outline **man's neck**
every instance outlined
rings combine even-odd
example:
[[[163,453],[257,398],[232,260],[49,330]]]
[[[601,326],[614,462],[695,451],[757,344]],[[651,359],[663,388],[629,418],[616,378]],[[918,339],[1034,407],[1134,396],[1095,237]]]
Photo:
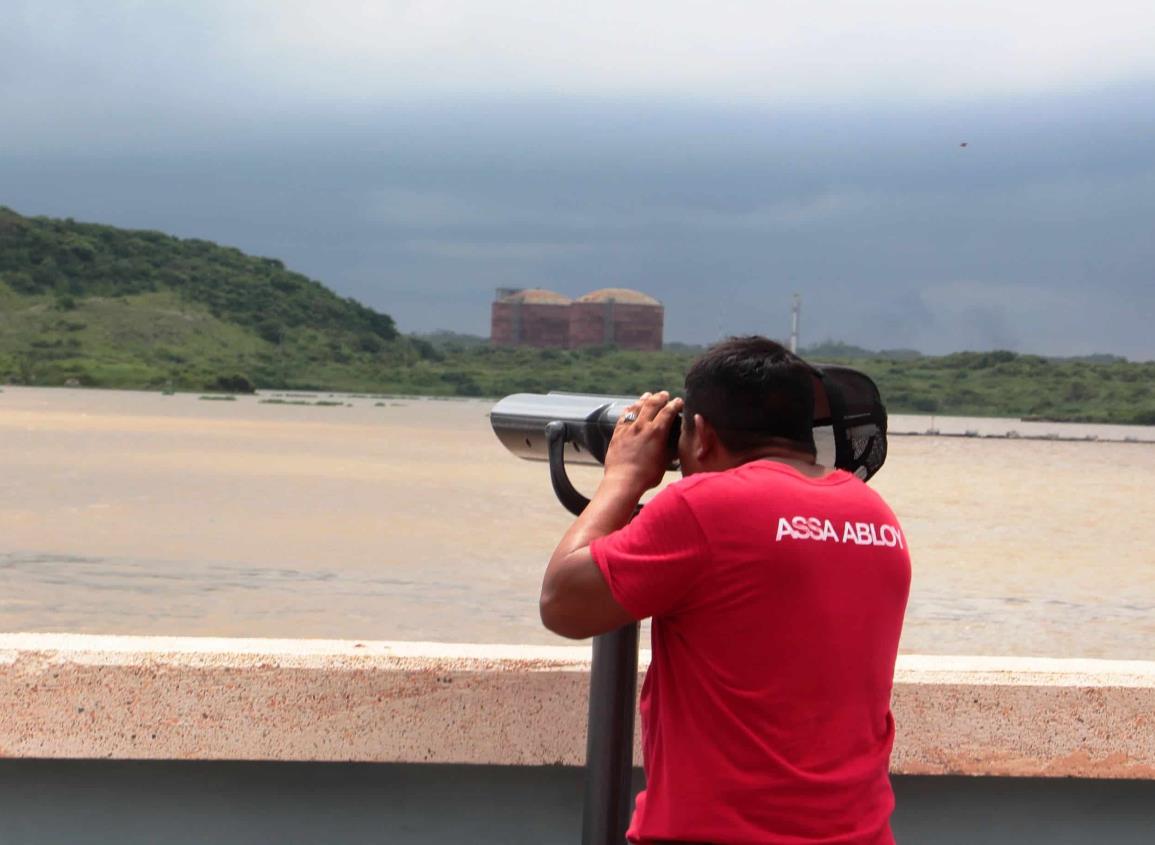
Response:
[[[818,478],[827,475],[832,471],[828,468],[818,464],[815,456],[809,453],[776,446],[768,446],[733,455],[731,468],[757,460],[769,460],[785,464],[795,469],[805,476]]]

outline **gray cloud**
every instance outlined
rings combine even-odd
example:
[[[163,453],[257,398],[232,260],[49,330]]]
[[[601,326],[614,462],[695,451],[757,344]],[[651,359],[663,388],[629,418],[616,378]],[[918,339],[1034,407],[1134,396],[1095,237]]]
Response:
[[[932,352],[994,345],[1055,354],[1099,351],[1155,358],[1155,344],[1142,316],[1155,313],[1151,220],[1155,218],[1155,115],[1149,107],[1150,50],[1131,50],[1121,28],[1095,22],[1079,47],[1069,24],[1082,14],[1060,4],[1055,43],[1021,42],[1025,56],[1047,56],[1034,70],[1009,47],[1032,28],[998,22],[1004,5],[970,4],[960,31],[986,31],[1010,83],[999,89],[992,70],[968,89],[958,72],[984,63],[931,59],[928,48],[910,47],[894,65],[909,76],[920,66],[929,80],[912,93],[860,47],[788,96],[768,96],[749,82],[779,70],[792,81],[815,55],[742,53],[737,15],[706,25],[680,5],[666,5],[670,40],[694,55],[645,55],[633,75],[621,69],[648,28],[638,19],[610,42],[577,21],[573,44],[555,35],[539,43],[561,59],[526,51],[545,24],[515,25],[508,52],[494,46],[496,23],[476,24],[459,4],[391,6],[353,33],[348,8],[337,5],[333,21],[320,24],[302,4],[17,4],[16,25],[0,30],[0,92],[6,105],[0,141],[0,202],[23,211],[165,230],[271,255],[396,317],[405,330],[448,328],[485,333],[493,287],[537,284],[575,295],[607,284],[642,288],[666,302],[669,338],[701,342],[732,332],[786,333],[790,293],[804,294],[804,341],[836,338],[876,347],[913,346]],[[1131,79],[1061,89],[1096,56],[1102,65],[1083,79]],[[374,54],[373,41],[400,19],[408,22]],[[806,44],[846,44],[822,26]],[[501,2],[493,21],[516,17],[514,5]],[[621,83],[616,89],[591,65],[601,62]],[[802,17],[785,11],[787,33]],[[707,30],[692,38],[694,20]]]
[[[705,7],[693,0],[641,0],[628,4],[597,0],[574,4],[514,0],[364,3],[353,0],[199,0],[195,3],[62,0],[10,0],[6,7],[7,44],[54,76],[65,76],[87,96],[128,88],[150,99],[164,91],[181,100],[331,102],[362,105],[386,98],[505,95],[683,97],[726,102],[858,102],[878,98],[968,98],[1099,86],[1155,72],[1147,34],[1155,27],[1155,8],[1125,0],[1102,0],[1094,6],[1072,0],[1018,0],[1010,10],[1002,0],[979,0],[950,4],[897,0],[827,0],[817,9],[812,2],[721,0]]]

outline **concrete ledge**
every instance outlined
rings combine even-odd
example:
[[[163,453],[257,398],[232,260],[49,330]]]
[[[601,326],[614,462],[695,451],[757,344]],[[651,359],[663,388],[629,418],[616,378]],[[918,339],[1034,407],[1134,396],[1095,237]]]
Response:
[[[903,774],[949,774],[1140,779],[1155,779],[1155,662],[1076,659],[921,656],[899,657],[893,703],[898,730],[891,771]]]
[[[538,647],[413,643],[112,637],[45,634],[0,634],[0,758],[417,762],[517,765],[579,765],[583,762],[589,647]],[[908,656],[900,659],[893,698],[899,734],[892,765],[894,773],[1155,779],[1155,662],[1010,658]]]

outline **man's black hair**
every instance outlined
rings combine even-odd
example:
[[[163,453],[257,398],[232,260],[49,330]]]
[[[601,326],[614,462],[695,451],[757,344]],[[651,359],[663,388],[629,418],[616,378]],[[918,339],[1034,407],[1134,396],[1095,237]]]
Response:
[[[685,377],[684,424],[692,430],[694,414],[699,414],[714,427],[723,445],[733,453],[767,446],[776,445],[816,454],[813,432],[814,392],[814,370],[799,357],[777,342],[758,336],[730,338],[711,347],[692,364]]]

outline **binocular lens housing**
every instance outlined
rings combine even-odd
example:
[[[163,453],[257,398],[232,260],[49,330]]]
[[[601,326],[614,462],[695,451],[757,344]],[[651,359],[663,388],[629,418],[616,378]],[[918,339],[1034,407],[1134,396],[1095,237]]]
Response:
[[[501,399],[490,411],[491,425],[500,442],[516,456],[527,460],[550,461],[547,426],[555,422],[564,424],[563,462],[591,465],[602,464],[616,424],[637,397],[552,392],[547,394],[517,393]],[[867,480],[881,467],[886,455],[886,412],[873,381],[858,371],[835,365],[818,365],[815,369],[815,402],[813,431],[818,463],[843,469]],[[682,420],[680,415],[671,429],[668,470],[678,469],[677,446]]]
[[[567,464],[599,465],[603,463],[610,439],[620,417],[637,398],[630,397],[552,392],[548,394],[516,393],[500,400],[490,412],[491,425],[500,442],[514,455],[527,460],[549,461],[546,427],[552,421],[565,422],[567,435],[564,456]],[[829,425],[815,426],[814,433],[819,463],[834,465],[835,451],[833,431]],[[683,418],[679,415],[672,426],[669,443],[669,471],[678,469],[677,445]]]
[[[499,401],[490,412],[491,425],[500,442],[517,457],[529,460],[549,461],[546,426],[553,421],[566,422],[565,462],[592,465],[602,464],[615,427],[620,417],[638,398],[605,395],[552,392],[548,394],[519,393],[508,396]],[[677,445],[681,424],[680,416],[675,420],[670,439],[670,469],[677,469]]]

